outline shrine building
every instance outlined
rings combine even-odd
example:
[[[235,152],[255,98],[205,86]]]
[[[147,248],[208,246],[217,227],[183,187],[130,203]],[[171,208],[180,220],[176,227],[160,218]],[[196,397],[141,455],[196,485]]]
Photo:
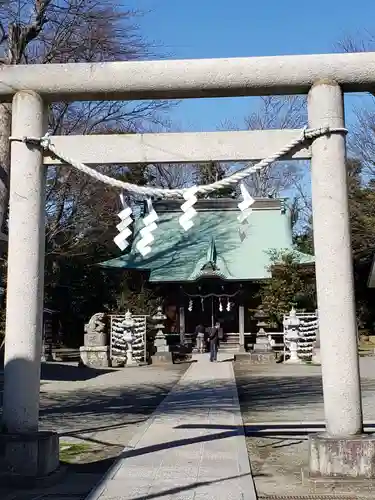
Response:
[[[219,321],[228,340],[244,346],[245,333],[255,333],[254,311],[259,304],[258,292],[261,282],[271,277],[270,268],[271,264],[270,251],[294,250],[292,242],[292,227],[290,213],[283,200],[265,198],[257,199],[252,206],[253,210],[243,225],[237,220],[240,213],[236,199],[199,199],[194,207],[197,211],[193,227],[185,233],[179,222],[182,201],[176,200],[155,201],[153,205],[159,217],[150,254],[143,258],[135,248],[142,228],[142,213],[136,220],[134,226],[134,237],[130,251],[117,258],[101,263],[102,267],[115,269],[134,270],[145,274],[149,284],[164,301],[164,312],[167,317],[165,333],[193,333],[198,323],[208,327]],[[311,265],[315,261],[312,256],[299,253],[300,265]]]

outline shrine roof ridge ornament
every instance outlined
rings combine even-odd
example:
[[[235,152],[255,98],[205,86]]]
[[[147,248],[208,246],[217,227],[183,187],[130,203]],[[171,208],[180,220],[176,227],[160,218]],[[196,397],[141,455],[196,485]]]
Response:
[[[3,65],[0,69],[0,98],[2,102],[10,102],[14,94],[21,90],[38,92],[46,101],[107,100],[132,100],[224,97],[262,95],[306,94],[314,83],[322,80],[326,83],[334,81],[343,87],[344,92],[375,91],[375,52],[349,53],[298,55],[211,59],[127,61],[122,62],[19,65]]]

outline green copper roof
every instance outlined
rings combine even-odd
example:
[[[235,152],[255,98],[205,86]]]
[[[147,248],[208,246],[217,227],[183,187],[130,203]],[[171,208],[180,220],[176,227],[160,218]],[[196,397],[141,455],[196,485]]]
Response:
[[[253,211],[248,219],[248,224],[241,226],[237,219],[239,212],[236,200],[217,199],[213,200],[199,200],[195,206],[198,213],[194,220],[194,226],[186,233],[179,224],[181,201],[164,201],[154,202],[154,207],[159,216],[158,227],[154,233],[155,240],[152,245],[152,252],[143,258],[134,248],[139,238],[139,231],[143,226],[139,218],[135,225],[135,238],[131,251],[123,256],[101,263],[103,267],[114,268],[148,270],[150,274],[149,281],[157,282],[193,281],[205,276],[215,276],[224,279],[238,281],[264,279],[270,277],[268,269],[270,262],[268,251],[273,250],[292,249],[292,234],[289,214],[280,200],[258,199],[253,206]],[[301,261],[305,263],[313,262],[313,257],[301,254]],[[246,238],[240,236],[240,228],[246,232]]]

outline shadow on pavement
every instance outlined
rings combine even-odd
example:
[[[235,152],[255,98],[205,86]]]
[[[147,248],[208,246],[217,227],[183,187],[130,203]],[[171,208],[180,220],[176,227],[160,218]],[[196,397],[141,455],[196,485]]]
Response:
[[[79,366],[71,364],[54,362],[52,363],[42,363],[41,368],[41,381],[85,381],[103,375],[114,370],[98,369],[94,369],[84,366]]]
[[[48,422],[48,427],[58,429],[61,435],[77,435],[81,433],[93,433],[143,420],[151,413],[167,394],[170,388],[157,384],[157,376],[154,383],[137,384],[99,389],[80,389],[66,393],[48,393],[41,403],[40,417],[42,422]],[[276,413],[279,408],[287,408],[291,405],[303,407],[307,404],[311,405],[322,401],[322,389],[320,377],[254,377],[239,383],[239,390],[242,412],[247,411],[252,412],[273,409]],[[228,396],[228,382],[219,380],[197,384],[183,384],[174,394],[172,400],[165,399],[159,409],[162,414],[175,415],[173,414],[194,415],[206,407],[219,411],[230,411],[233,407],[232,397]],[[136,371],[131,371],[131,375],[136,375]]]
[[[134,498],[134,500],[150,500],[158,498],[163,498],[168,495],[173,495],[194,489],[197,489],[197,493],[199,493],[199,488],[200,488],[214,484],[219,484],[231,480],[242,478],[251,475],[249,474],[242,474],[240,475],[233,476],[223,479],[216,479],[207,481],[193,482],[191,484],[182,486],[178,486],[169,489],[147,494],[140,497]]]
[[[51,422],[62,417],[67,420],[67,427],[72,428],[70,419],[77,419],[77,428],[85,428],[84,421],[90,415],[94,415],[99,427],[101,426],[100,417],[112,419],[111,426],[116,424],[116,418],[124,414],[137,416],[149,414],[152,407],[164,397],[170,388],[158,383],[157,370],[154,377],[149,377],[146,383],[128,383],[124,376],[124,387],[119,384],[113,387],[88,385],[87,389],[81,386],[75,390],[44,391],[42,386],[43,395],[40,414],[42,421],[48,418]],[[255,373],[250,376],[237,375],[236,379],[242,410],[255,411],[272,408],[275,412],[280,408],[317,403],[322,401],[322,388],[321,377],[313,376],[287,376],[283,373],[278,376],[265,376]],[[219,411],[232,410],[233,401],[227,380],[215,380],[198,383],[183,383],[174,393],[173,400],[165,399],[160,411],[165,414],[194,414],[206,407]],[[58,363],[47,364],[42,365],[42,376],[43,380],[82,381],[89,380],[107,373],[112,370],[96,370]],[[13,361],[23,366],[16,368],[15,373],[24,373],[27,380],[27,360],[18,359]],[[129,378],[137,376],[137,369],[128,370]],[[144,368],[152,374],[153,367]],[[8,371],[12,374],[12,366]],[[211,369],[208,363],[206,369]]]

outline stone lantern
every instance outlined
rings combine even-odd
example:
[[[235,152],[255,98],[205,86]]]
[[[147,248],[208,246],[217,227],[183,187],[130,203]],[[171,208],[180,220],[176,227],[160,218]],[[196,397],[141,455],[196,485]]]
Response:
[[[259,306],[255,312],[254,317],[257,321],[257,325],[258,331],[256,335],[256,341],[250,354],[250,362],[254,364],[267,364],[275,362],[275,353],[273,350],[265,329],[267,325],[268,314]]]
[[[254,319],[257,319],[257,325],[258,331],[256,335],[256,342],[254,346],[254,351],[259,351],[266,352],[272,350],[265,328],[267,327],[266,319],[268,319],[268,314],[263,310],[260,305],[254,315]]]
[[[156,313],[152,319],[156,322],[155,329],[157,330],[154,345],[156,348],[156,353],[152,357],[152,364],[158,364],[173,363],[173,359],[172,354],[169,349],[165,335],[163,331],[165,327],[164,325],[164,321],[166,317],[163,313],[161,305],[159,306]]]
[[[163,331],[165,327],[164,322],[166,318],[162,311],[162,307],[160,306],[159,306],[155,315],[154,315],[152,319],[156,322],[155,328],[157,331],[155,339],[164,340],[165,340],[165,336]]]
[[[290,358],[284,363],[297,364],[303,363],[298,356],[298,343],[300,336],[299,331],[300,321],[293,306],[288,316],[284,319],[283,323],[284,329],[284,343],[288,348],[290,352]]]
[[[134,320],[132,316],[132,313],[128,310],[125,315],[125,318],[123,322],[124,332],[124,339],[127,344],[126,359],[126,365],[132,365],[137,364],[133,357],[133,350],[132,346],[134,338],[133,333],[134,324]]]

